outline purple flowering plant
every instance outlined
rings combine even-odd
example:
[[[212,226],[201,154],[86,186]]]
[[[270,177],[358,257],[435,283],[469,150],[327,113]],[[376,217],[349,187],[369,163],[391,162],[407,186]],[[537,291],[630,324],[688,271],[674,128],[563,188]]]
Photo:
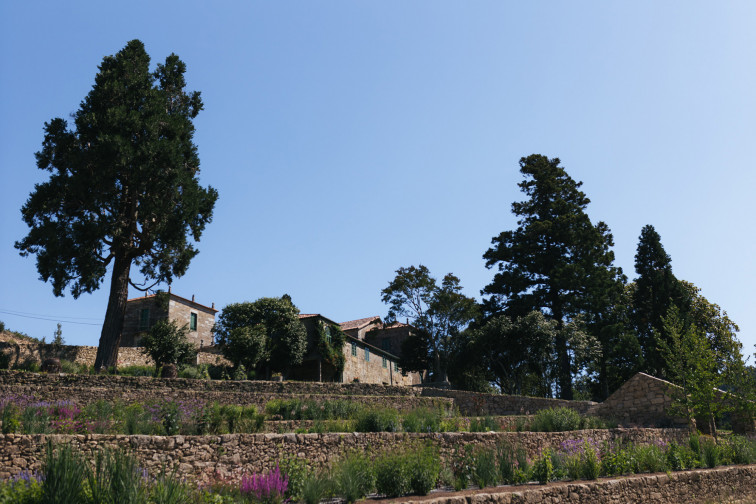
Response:
[[[282,473],[277,463],[275,469],[264,474],[253,474],[251,478],[245,474],[242,478],[240,489],[242,494],[251,496],[258,502],[265,504],[279,504],[286,502],[285,495],[288,485],[289,480],[288,475]]]

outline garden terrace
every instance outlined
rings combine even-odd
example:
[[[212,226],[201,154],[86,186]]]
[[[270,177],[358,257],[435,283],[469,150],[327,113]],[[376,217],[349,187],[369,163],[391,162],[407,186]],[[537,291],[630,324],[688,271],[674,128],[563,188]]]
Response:
[[[446,461],[466,447],[493,447],[498,443],[506,441],[523,448],[530,458],[535,458],[546,448],[557,449],[566,441],[580,442],[589,438],[595,442],[648,444],[658,442],[679,442],[687,437],[687,431],[682,429],[597,429],[591,430],[550,433],[521,432],[489,433],[438,433],[426,434],[404,433],[246,434],[232,434],[217,436],[136,436],[91,434],[87,435],[26,435],[14,434],[0,435],[0,480],[24,471],[40,470],[47,442],[68,443],[88,453],[97,448],[124,448],[132,451],[142,466],[152,472],[158,472],[163,464],[177,467],[180,475],[204,482],[215,473],[239,479],[242,473],[260,472],[272,469],[278,461],[290,457],[305,460],[310,467],[323,467],[350,452],[365,453],[372,457],[387,451],[399,451],[426,443],[438,450],[442,460]]]

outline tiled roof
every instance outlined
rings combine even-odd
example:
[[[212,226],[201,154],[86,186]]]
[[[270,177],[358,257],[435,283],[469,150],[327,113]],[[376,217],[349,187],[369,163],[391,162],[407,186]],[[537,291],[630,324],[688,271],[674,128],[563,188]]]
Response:
[[[303,319],[314,318],[318,317],[326,321],[327,323],[332,324],[339,325],[339,324],[332,320],[320,314],[299,314],[298,317],[301,321]]]
[[[213,313],[217,313],[219,311],[213,307],[214,305],[209,307],[193,300],[188,299],[177,295],[169,291],[168,293],[172,299],[179,300],[189,305],[193,305],[204,309]],[[135,298],[129,299],[128,298],[127,303],[141,300],[153,298],[157,295],[151,294]]]
[[[347,330],[358,329],[370,324],[375,321],[380,321],[380,316],[373,316],[369,317],[340,323],[342,330]]]

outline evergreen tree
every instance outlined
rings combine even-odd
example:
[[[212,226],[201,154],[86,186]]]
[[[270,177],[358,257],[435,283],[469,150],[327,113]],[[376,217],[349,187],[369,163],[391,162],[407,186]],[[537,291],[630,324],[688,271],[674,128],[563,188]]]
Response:
[[[497,299],[488,301],[488,306],[501,305],[509,315],[520,316],[534,310],[542,311],[557,323],[556,349],[558,396],[567,399],[572,399],[572,361],[568,331],[563,331],[565,325],[580,314],[598,312],[609,300],[606,293],[622,280],[621,270],[613,266],[612,235],[604,223],[592,224],[585,211],[590,201],[580,189],[582,183],[574,181],[559,164],[559,160],[535,154],[520,160],[520,171],[527,178],[518,185],[528,197],[526,201],[512,203],[512,211],[519,218],[517,230],[503,232],[492,240],[492,247],[483,255],[487,267],[498,267],[493,280],[482,292]]]
[[[52,283],[54,295],[61,296],[68,285],[74,297],[97,290],[109,268],[111,272],[110,293],[95,362],[95,369],[116,365],[129,285],[142,290],[184,274],[197,251],[189,240],[198,241],[212,214],[217,195],[214,189],[201,187],[198,180],[199,160],[193,140],[194,128],[192,121],[202,108],[199,92],[185,92],[185,64],[173,53],[153,72],[149,71],[150,59],[141,41],[132,40],[117,55],[104,58],[92,88],[73,116],[74,130],[60,117],[46,123],[42,150],[35,154],[38,168],[51,172],[50,180],[37,185],[22,209],[23,219],[30,228],[29,234],[15,245],[22,255],[35,254],[41,279]],[[133,284],[130,276],[132,265],[137,265],[145,283]]]
[[[680,284],[672,272],[671,259],[662,246],[660,236],[651,225],[645,225],[641,232],[635,258],[635,269],[638,277],[635,281],[635,288],[632,300],[632,318],[644,358],[644,371],[652,375],[660,377],[666,376],[664,360],[658,350],[657,337],[663,337],[664,329],[662,320],[667,314],[671,306],[675,305],[685,311],[685,296]]]

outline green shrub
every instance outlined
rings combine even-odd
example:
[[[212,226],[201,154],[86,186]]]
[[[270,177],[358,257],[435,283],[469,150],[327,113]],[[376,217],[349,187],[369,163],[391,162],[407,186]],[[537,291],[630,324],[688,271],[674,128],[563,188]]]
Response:
[[[179,327],[174,320],[161,320],[156,323],[142,339],[143,354],[150,356],[155,363],[156,368],[168,364],[180,365],[181,364],[189,364],[196,359],[197,349],[187,340],[188,326]]]
[[[26,473],[7,481],[0,481],[0,503],[5,504],[37,504],[42,503],[42,486],[40,481],[33,475]]]
[[[396,410],[387,408],[376,408],[361,411],[357,416],[354,428],[356,432],[398,432],[400,425],[399,413]]]
[[[501,481],[506,484],[512,484],[515,480],[515,470],[517,467],[517,461],[516,450],[510,443],[505,441],[498,444],[497,449],[497,458]]]
[[[21,416],[22,430],[24,434],[45,434],[50,432],[50,415],[48,409],[44,407],[29,406],[22,411]]]
[[[488,432],[490,431],[497,432],[501,430],[500,426],[496,419],[490,416],[486,416],[482,418],[472,418],[470,421],[470,432]]]
[[[438,481],[441,469],[440,458],[438,452],[430,447],[426,447],[410,452],[407,458],[407,463],[409,475],[409,486],[412,493],[422,495],[427,495],[436,485]]]
[[[580,414],[576,411],[566,407],[554,408],[537,411],[530,423],[530,430],[537,432],[552,432],[578,430],[581,428],[582,422]]]
[[[533,465],[533,476],[535,480],[542,484],[545,484],[554,478],[554,471],[551,450],[546,449],[539,458],[537,458]]]
[[[148,433],[148,430],[146,426],[147,421],[144,407],[139,403],[133,403],[123,409],[123,423],[126,434],[131,435]]]
[[[344,458],[339,462],[334,470],[334,480],[337,494],[345,499],[347,503],[351,503],[363,498],[375,488],[375,476],[373,471],[371,462],[365,455],[354,453]]]
[[[669,446],[666,454],[667,466],[672,470],[676,471],[695,468],[699,465],[699,461],[697,459],[695,454],[689,446],[679,445],[673,442]]]
[[[95,453],[94,468],[90,470],[87,464],[86,469],[87,488],[91,495],[91,501],[95,503],[106,503],[113,502],[117,498],[117,502],[138,504],[145,501],[146,489],[142,471],[138,466],[136,458],[125,451],[104,449]]]
[[[325,473],[311,473],[303,480],[299,500],[305,504],[318,504],[329,495],[332,484],[331,481]]]
[[[702,455],[701,460],[704,465],[709,468],[713,468],[718,466],[720,462],[720,448],[713,439],[707,438],[701,444]]]
[[[663,450],[658,445],[638,445],[633,448],[633,472],[637,473],[648,472],[660,472],[667,470],[667,457]]]
[[[404,415],[402,422],[402,427],[405,432],[428,433],[441,431],[442,413],[439,409],[423,408],[415,408]]]
[[[61,372],[71,374],[90,374],[90,368],[85,364],[76,363],[69,360],[64,359],[60,359],[61,368]]]
[[[20,418],[21,410],[17,405],[9,401],[2,409],[0,413],[0,420],[2,423],[2,434],[9,434],[17,432],[20,428],[21,423]]]
[[[581,457],[582,467],[582,475],[585,479],[594,480],[598,478],[601,472],[601,463],[598,457],[598,454],[596,450],[587,440],[584,444],[584,449]]]
[[[731,453],[731,462],[735,464],[750,464],[756,462],[756,441],[747,438],[743,436],[734,435],[730,438],[728,443]]]
[[[304,460],[293,457],[286,457],[278,461],[278,465],[282,474],[285,474],[288,478],[288,483],[285,495],[286,499],[296,502],[301,500],[304,484],[309,476],[309,471]]]
[[[61,445],[54,448],[51,443],[48,443],[43,464],[43,471],[45,479],[42,485],[43,503],[48,504],[77,504],[85,502],[84,479],[87,468],[87,463],[79,453],[74,451],[70,445]]]
[[[406,454],[387,453],[376,460],[374,467],[377,492],[390,498],[396,497],[407,494],[410,488],[409,481],[409,466]]]
[[[179,478],[175,469],[169,473],[164,466],[149,488],[149,502],[156,504],[189,504],[195,501],[195,495],[185,483]]]
[[[497,484],[499,480],[499,472],[496,463],[496,453],[493,448],[481,447],[474,451],[474,462],[473,477],[476,484],[481,488],[483,488]]]

